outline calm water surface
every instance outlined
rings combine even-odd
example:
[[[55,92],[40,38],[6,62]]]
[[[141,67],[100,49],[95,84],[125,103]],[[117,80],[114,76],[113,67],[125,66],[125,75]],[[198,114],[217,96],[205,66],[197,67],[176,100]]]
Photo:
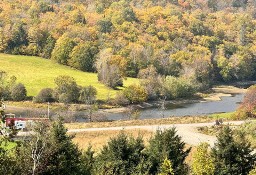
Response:
[[[145,109],[140,110],[140,119],[160,118],[174,116],[191,116],[206,115],[215,113],[219,113],[232,112],[236,110],[239,105],[239,103],[243,100],[244,94],[237,94],[230,97],[221,97],[222,101],[211,101],[186,104],[179,105],[179,106],[175,105],[175,107],[172,105],[168,106],[167,109],[163,110],[159,108],[155,108]],[[127,114],[123,113],[113,114],[115,113],[107,113],[106,116],[109,120],[118,120],[127,119],[129,118]]]

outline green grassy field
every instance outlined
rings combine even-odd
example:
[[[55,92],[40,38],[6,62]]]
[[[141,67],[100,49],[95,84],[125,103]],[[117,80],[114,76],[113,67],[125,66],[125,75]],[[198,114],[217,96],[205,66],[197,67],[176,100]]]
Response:
[[[9,75],[13,75],[17,77],[17,81],[23,83],[26,87],[28,92],[28,96],[35,96],[43,88],[49,87],[53,88],[55,87],[54,80],[57,76],[62,75],[68,75],[74,78],[79,85],[84,86],[92,85],[97,89],[98,93],[97,98],[103,100],[109,97],[113,97],[117,91],[109,88],[102,84],[97,81],[97,73],[91,73],[79,71],[66,66],[55,63],[50,60],[45,59],[37,57],[27,56],[20,56],[14,55],[0,54],[0,70],[6,71]],[[124,82],[124,87],[131,85],[129,84],[138,83],[138,79],[128,78]]]

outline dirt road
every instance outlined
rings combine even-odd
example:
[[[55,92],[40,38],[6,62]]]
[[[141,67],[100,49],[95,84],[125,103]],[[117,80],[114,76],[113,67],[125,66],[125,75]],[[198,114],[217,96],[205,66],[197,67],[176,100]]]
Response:
[[[215,124],[213,123],[196,123],[192,124],[183,124],[163,125],[157,125],[137,126],[130,126],[118,127],[98,128],[75,129],[73,129],[68,130],[68,132],[75,133],[81,132],[100,131],[117,130],[121,130],[140,129],[154,131],[158,129],[165,129],[169,128],[174,127],[177,129],[177,134],[180,135],[185,143],[196,146],[200,143],[202,142],[206,142],[210,144],[210,146],[213,146],[216,141],[216,137],[203,134],[202,134],[197,131],[197,127],[208,126],[212,126]],[[242,124],[246,121],[233,121],[231,122],[225,123],[223,124],[240,125]]]

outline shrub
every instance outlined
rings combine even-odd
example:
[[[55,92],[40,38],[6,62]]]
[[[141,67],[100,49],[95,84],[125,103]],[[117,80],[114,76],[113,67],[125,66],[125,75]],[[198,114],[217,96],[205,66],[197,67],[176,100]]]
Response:
[[[97,92],[96,88],[90,85],[91,86],[82,87],[80,91],[80,95],[79,100],[80,101],[86,104],[92,104],[96,99]]]
[[[122,92],[118,93],[117,93],[115,97],[112,102],[113,102],[114,105],[119,105],[124,106],[129,104],[130,103],[128,99],[126,97]]]
[[[53,89],[49,88],[45,88],[41,90],[35,98],[35,100],[34,98],[35,102],[39,103],[52,102],[54,101],[53,94]]]
[[[14,85],[12,89],[11,90],[11,96],[12,100],[16,101],[20,101],[25,100],[26,96],[27,96],[27,92],[25,86],[23,84],[19,83],[15,85]]]
[[[125,88],[123,92],[125,96],[130,102],[131,103],[138,103],[146,101],[148,97],[148,95],[146,91],[142,86],[136,85],[132,85],[128,86],[126,89]]]

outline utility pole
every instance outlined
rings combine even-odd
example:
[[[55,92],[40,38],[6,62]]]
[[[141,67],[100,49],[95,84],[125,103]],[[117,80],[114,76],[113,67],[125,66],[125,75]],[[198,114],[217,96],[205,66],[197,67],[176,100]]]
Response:
[[[50,118],[50,103],[48,101],[48,109],[47,114],[49,120]]]

